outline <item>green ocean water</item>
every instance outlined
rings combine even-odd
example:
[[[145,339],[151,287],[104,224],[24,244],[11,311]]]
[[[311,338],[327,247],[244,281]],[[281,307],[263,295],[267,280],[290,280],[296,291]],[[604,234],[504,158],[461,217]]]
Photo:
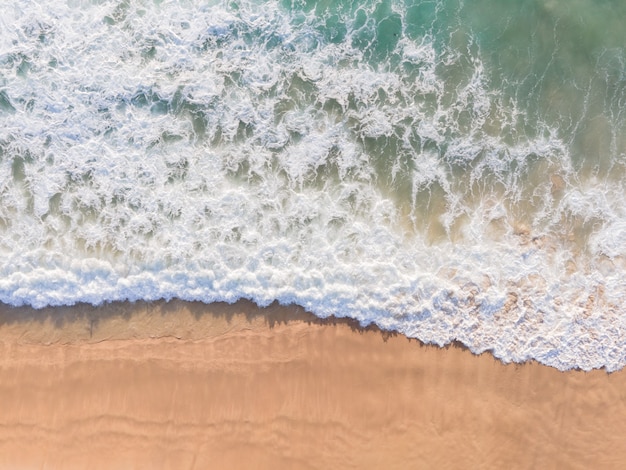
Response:
[[[380,87],[373,99],[379,109],[401,108],[384,134],[362,132],[363,122],[354,123],[355,136],[374,163],[376,181],[399,205],[418,230],[431,232],[435,239],[455,236],[455,225],[464,224],[464,214],[491,197],[501,202],[519,225],[558,231],[577,242],[582,251],[597,222],[592,214],[557,213],[564,187],[592,185],[599,181],[621,182],[624,175],[625,137],[624,105],[626,94],[623,19],[626,7],[620,2],[497,1],[325,2],[284,2],[280,4],[299,22],[313,24],[320,37],[309,45],[314,49],[318,40],[360,51],[354,60],[374,71],[400,79],[400,86]],[[303,108],[311,104],[321,111],[334,109],[338,116],[370,106],[351,93],[343,104],[320,98],[315,84],[303,82],[294,97]],[[427,43],[435,60],[427,65],[422,59],[407,60],[405,44],[422,45]],[[438,176],[427,175],[416,161],[415,153],[434,154],[440,165]],[[431,119],[437,129],[429,136],[410,133],[416,119]],[[434,76],[432,88],[424,91],[425,69]],[[463,203],[457,214],[449,212],[460,199]],[[336,65],[351,67],[348,58]],[[410,108],[421,110],[419,116],[411,115]]]

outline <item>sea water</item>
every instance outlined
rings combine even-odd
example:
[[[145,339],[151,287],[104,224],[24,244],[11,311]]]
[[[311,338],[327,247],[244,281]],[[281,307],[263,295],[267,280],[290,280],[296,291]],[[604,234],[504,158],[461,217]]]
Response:
[[[3,0],[0,19],[0,301],[13,305],[45,306],[178,298],[186,300],[298,304],[319,316],[346,316],[440,345],[459,340],[476,353],[488,350],[505,362],[533,359],[560,369],[621,368],[626,364],[626,32],[626,3],[621,0],[320,0]]]

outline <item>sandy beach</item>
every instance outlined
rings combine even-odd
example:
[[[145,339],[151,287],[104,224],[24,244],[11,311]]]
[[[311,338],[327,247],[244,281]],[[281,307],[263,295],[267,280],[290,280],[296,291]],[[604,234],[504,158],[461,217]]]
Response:
[[[534,363],[504,365],[488,354],[477,356],[457,345],[442,349],[344,320],[320,320],[296,307],[272,306],[263,310],[248,302],[207,305],[174,301],[149,304],[113,304],[98,308],[87,306],[39,310],[3,307],[0,316],[0,468],[5,469],[220,469],[445,468],[622,468],[626,458],[626,372],[563,372]]]

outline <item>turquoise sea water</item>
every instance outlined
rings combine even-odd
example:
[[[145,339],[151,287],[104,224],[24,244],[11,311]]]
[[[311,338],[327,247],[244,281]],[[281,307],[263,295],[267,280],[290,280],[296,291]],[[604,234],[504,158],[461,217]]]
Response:
[[[441,345],[457,339],[476,352],[489,350],[504,361],[536,360],[563,369],[604,367],[613,371],[626,365],[626,198],[626,34],[623,27],[626,3],[612,0],[328,1],[7,0],[0,23],[0,302],[34,306],[178,298],[211,302],[249,298],[263,306],[274,301],[299,304],[320,316],[347,316]]]

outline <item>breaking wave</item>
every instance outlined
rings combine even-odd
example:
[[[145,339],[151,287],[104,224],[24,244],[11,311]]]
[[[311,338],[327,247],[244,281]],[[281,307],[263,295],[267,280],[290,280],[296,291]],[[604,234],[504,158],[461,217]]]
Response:
[[[0,21],[0,301],[13,305],[43,306],[177,298],[207,302],[251,299],[260,305],[297,303],[319,316],[346,316],[440,345],[459,340],[476,353],[488,350],[505,362],[534,359],[560,369],[621,368],[626,364],[626,282],[626,205],[624,198],[626,79],[622,31],[615,12],[582,0],[562,12],[550,1],[530,1],[514,6],[483,0],[470,7],[454,2],[369,0],[362,2],[213,1],[201,8],[195,2],[76,0],[44,2],[12,0]]]

